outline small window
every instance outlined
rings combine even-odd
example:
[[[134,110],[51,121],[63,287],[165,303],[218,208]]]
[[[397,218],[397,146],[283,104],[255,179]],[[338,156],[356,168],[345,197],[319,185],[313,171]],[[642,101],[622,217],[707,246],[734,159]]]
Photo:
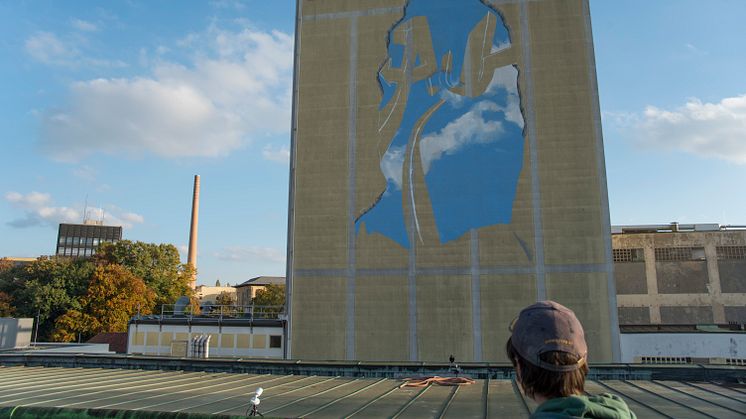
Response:
[[[281,336],[275,335],[271,335],[270,338],[270,348],[281,348],[282,338]]]
[[[66,237],[62,236],[59,239],[59,243],[57,244],[61,245],[64,245],[65,243]]]
[[[644,249],[640,248],[633,249],[613,249],[613,260],[615,263],[630,262],[644,262]]]
[[[746,246],[719,246],[716,248],[718,260],[742,260],[746,259]]]

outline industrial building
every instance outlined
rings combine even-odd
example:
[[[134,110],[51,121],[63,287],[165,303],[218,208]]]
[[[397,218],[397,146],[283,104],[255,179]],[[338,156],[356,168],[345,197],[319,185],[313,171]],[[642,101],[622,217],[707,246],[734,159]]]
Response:
[[[746,227],[722,227],[718,224],[673,224],[614,227],[612,234],[615,277],[620,325],[681,325],[746,323]]]
[[[479,1],[407,0],[354,1],[298,0],[290,179],[288,255],[288,354],[291,358],[405,361],[445,360],[451,354],[464,361],[503,361],[508,325],[520,309],[537,300],[552,299],[572,308],[585,325],[592,362],[620,361],[619,340],[602,136],[588,0]]]
[[[222,293],[226,293],[231,294],[234,298],[236,295],[236,288],[231,286],[214,286],[198,285],[194,290],[194,296],[200,301],[200,305],[209,304],[217,304],[217,299]]]
[[[136,316],[129,322],[127,353],[134,354],[176,356],[185,357],[183,351],[189,341],[197,337],[209,336],[209,356],[222,357],[283,358],[285,354],[283,341],[284,329],[284,322],[276,312],[262,307],[231,306],[198,315],[192,315],[177,309],[172,312],[155,315]]]
[[[77,257],[89,257],[95,254],[96,250],[100,244],[108,242],[112,243],[122,240],[122,226],[107,226],[95,221],[88,221],[83,224],[71,224],[61,223],[59,226],[56,251],[56,256]]]

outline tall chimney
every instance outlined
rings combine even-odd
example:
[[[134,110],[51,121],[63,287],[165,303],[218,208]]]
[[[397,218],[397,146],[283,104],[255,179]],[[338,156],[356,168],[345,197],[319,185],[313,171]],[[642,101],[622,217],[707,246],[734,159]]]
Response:
[[[193,269],[192,278],[190,282],[190,287],[195,290],[196,286],[197,253],[198,224],[200,181],[200,176],[195,174],[194,183],[190,232],[188,256],[188,263]]]

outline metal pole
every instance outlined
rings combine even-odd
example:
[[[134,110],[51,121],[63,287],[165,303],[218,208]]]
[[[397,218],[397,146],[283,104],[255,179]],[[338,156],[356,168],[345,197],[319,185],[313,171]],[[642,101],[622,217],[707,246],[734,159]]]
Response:
[[[40,309],[38,309],[36,319],[35,331],[34,338],[34,346],[38,345],[37,344],[38,338],[38,331],[40,319]]]

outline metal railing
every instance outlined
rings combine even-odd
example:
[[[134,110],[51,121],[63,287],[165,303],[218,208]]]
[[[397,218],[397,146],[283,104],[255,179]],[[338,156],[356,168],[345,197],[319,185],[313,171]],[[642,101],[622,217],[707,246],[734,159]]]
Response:
[[[176,305],[161,305],[160,318],[204,318],[227,319],[279,319],[284,311],[284,306],[267,306],[249,305],[247,306],[204,304],[196,311],[192,306],[180,307]]]

